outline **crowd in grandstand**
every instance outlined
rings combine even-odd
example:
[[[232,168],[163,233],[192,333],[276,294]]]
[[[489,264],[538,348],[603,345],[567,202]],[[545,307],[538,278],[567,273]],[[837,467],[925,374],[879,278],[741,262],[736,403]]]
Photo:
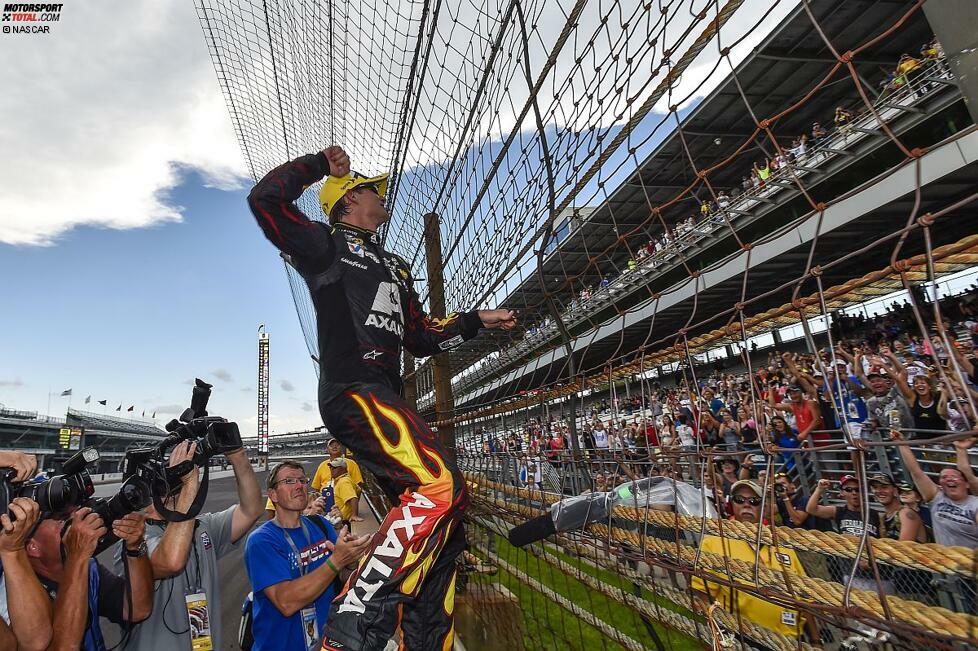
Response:
[[[736,221],[740,203],[758,195],[777,183],[794,184],[793,176],[801,168],[819,164],[826,159],[826,151],[847,144],[858,119],[870,114],[868,110],[836,106],[830,126],[814,121],[809,132],[791,139],[790,147],[780,143],[776,151],[770,151],[762,158],[753,162],[751,167],[742,177],[740,186],[727,189],[716,189],[715,196],[698,202],[697,210],[674,224],[663,233],[630,250],[631,255],[620,272],[606,273],[594,284],[585,286],[574,295],[567,306],[568,313],[583,310],[596,298],[614,293],[617,281],[638,270],[649,271],[666,264],[668,260],[724,224]],[[920,57],[904,54],[881,84],[881,102],[905,87],[915,94],[925,92],[928,86],[924,78],[929,65],[940,66],[944,56],[943,50],[936,38],[922,45]],[[529,325],[526,336],[531,339],[552,328],[552,318],[546,317],[539,323]]]
[[[752,350],[753,373],[744,352],[742,370],[680,368],[674,385],[637,378],[625,397],[620,385],[576,410],[577,451],[573,449],[570,420],[557,413],[529,418],[501,434],[486,428],[470,440],[466,452],[512,459],[518,468],[510,480],[519,487],[552,492],[567,488],[567,474],[586,467],[591,482],[585,491],[607,491],[641,477],[665,477],[703,487],[721,514],[744,521],[904,541],[930,542],[978,550],[978,482],[974,470],[978,439],[966,435],[976,429],[974,406],[978,401],[978,284],[963,293],[940,301],[941,324],[933,323],[933,307],[919,290],[912,294],[919,312],[907,301],[892,304],[885,314],[850,316],[834,313],[828,333],[835,348],[823,347],[816,354]],[[939,603],[935,587],[943,580],[920,570],[881,568],[880,590],[927,603]],[[817,567],[821,577],[846,584],[853,563],[835,557]],[[957,601],[950,606],[962,612],[974,612],[976,591],[973,579],[953,586]],[[878,579],[864,558],[853,571],[852,587],[876,592]],[[770,616],[788,611],[769,603],[761,609],[745,596],[746,613],[771,629]],[[700,543],[708,550],[720,549],[720,542],[709,535]],[[719,585],[703,586],[702,580],[692,585],[698,592],[717,592]],[[744,551],[726,547],[727,557],[744,557]],[[792,614],[790,628],[800,632],[803,624]],[[547,485],[547,472],[555,472],[560,480]],[[930,337],[920,336],[919,317]],[[867,515],[862,511],[866,496],[870,501]]]

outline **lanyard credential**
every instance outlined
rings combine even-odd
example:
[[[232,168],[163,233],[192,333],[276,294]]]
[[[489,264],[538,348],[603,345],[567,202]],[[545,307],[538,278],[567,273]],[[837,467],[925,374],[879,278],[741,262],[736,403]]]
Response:
[[[319,648],[321,632],[317,623],[317,610],[314,603],[300,610],[301,626],[305,647],[309,651],[314,651]],[[303,564],[300,552],[288,531],[283,527],[283,534],[289,546],[295,555],[299,568],[300,576],[304,576],[308,571],[308,566]],[[306,546],[311,547],[313,542],[302,516],[300,516],[300,526],[306,541]]]
[[[300,576],[304,576],[308,571],[308,567],[302,563],[302,560],[300,552],[291,536],[283,526],[282,530],[286,541],[295,555],[298,565]],[[303,532],[304,537],[307,542],[307,546],[312,544],[311,536],[301,515],[300,518],[300,526]]]

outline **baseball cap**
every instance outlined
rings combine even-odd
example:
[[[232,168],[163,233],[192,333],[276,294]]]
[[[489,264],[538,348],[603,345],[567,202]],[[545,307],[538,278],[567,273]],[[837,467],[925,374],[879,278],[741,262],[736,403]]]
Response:
[[[335,468],[347,468],[347,463],[345,459],[341,457],[338,457],[333,459],[329,460],[329,466]]]
[[[355,172],[342,177],[327,176],[320,190],[319,197],[321,206],[327,217],[329,217],[334,206],[348,191],[364,185],[372,185],[376,186],[378,193],[382,198],[386,195],[389,174],[383,174],[372,177],[365,177]]]
[[[895,486],[896,483],[891,475],[886,473],[876,473],[869,478],[869,482],[870,486],[877,484]]]
[[[909,483],[904,482],[899,484],[897,488],[899,492],[908,492],[910,491],[919,492],[915,486]]]
[[[754,481],[745,479],[733,483],[730,490],[731,495],[740,487],[745,486],[751,489],[759,497],[763,496],[763,492],[760,486]]]
[[[853,475],[848,475],[848,474],[841,477],[840,481],[840,485],[844,485],[849,482],[858,483],[858,479]]]
[[[871,369],[866,375],[867,378],[877,377],[881,377],[885,378],[888,377],[886,372],[881,369]]]

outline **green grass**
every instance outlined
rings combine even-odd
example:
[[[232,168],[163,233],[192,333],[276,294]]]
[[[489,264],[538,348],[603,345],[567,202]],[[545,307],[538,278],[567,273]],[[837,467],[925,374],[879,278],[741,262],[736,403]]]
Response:
[[[592,651],[599,649],[626,651],[623,647],[546,597],[527,586],[501,568],[495,576],[478,576],[473,580],[483,582],[499,582],[518,597],[523,617],[524,638],[527,649],[569,649]],[[597,592],[548,562],[513,547],[503,538],[496,536],[496,547],[499,557],[633,639],[651,648],[655,645],[639,616],[631,609]],[[665,647],[671,651],[702,651],[703,644],[682,633],[657,624],[653,624]],[[555,553],[568,563],[609,584],[631,592],[632,586],[628,580],[612,572],[588,566],[563,553]],[[678,612],[689,614],[681,608],[643,589],[643,597]]]
[[[599,579],[605,583],[619,588],[630,593],[634,593],[634,587],[632,581],[626,577],[594,565],[589,561],[579,559],[561,550],[548,546],[548,553],[579,569],[584,573]],[[649,602],[657,604],[661,607],[683,615],[693,620],[698,617],[686,608],[671,601],[664,596],[655,593],[641,585],[641,598]]]

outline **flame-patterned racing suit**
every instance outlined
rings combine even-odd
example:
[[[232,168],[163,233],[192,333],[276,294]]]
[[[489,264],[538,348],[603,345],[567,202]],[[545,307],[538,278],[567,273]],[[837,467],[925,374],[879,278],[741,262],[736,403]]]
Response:
[[[307,282],[317,317],[320,371],[319,408],[327,430],[355,453],[356,460],[374,474],[386,492],[398,502],[388,514],[374,538],[369,553],[332,604],[322,649],[383,649],[400,622],[405,648],[415,651],[452,648],[455,560],[466,544],[460,514],[467,501],[464,482],[451,452],[446,450],[423,420],[401,399],[400,356],[402,345],[416,357],[443,352],[475,336],[482,324],[476,311],[436,318],[426,315],[414,290],[408,264],[382,248],[377,234],[340,222],[333,226],[310,220],[293,204],[305,187],[323,178],[329,170],[324,154],[306,155],[270,171],[249,194],[249,205],[267,238],[282,251]]]

